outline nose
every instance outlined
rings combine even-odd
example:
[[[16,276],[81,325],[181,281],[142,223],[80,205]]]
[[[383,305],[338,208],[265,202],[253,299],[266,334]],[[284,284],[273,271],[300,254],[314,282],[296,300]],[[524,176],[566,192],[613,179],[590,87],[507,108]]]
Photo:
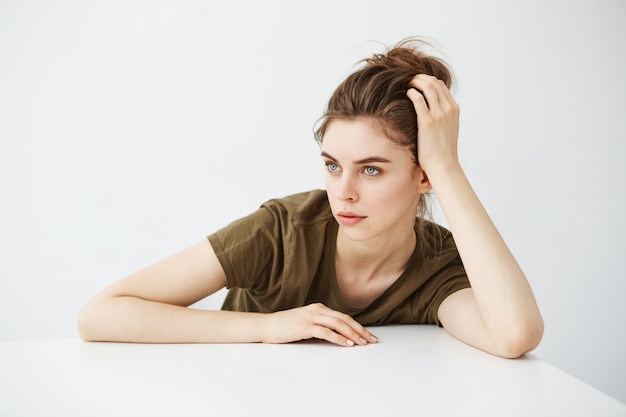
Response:
[[[355,178],[349,174],[344,173],[338,178],[336,178],[335,191],[335,195],[339,200],[346,201],[356,201],[358,198],[358,194],[356,182]]]

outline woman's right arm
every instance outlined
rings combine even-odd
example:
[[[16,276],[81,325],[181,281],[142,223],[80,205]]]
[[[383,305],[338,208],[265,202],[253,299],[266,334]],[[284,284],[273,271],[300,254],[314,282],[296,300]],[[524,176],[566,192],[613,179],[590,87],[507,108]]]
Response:
[[[89,301],[78,316],[78,331],[82,340],[91,341],[165,343],[182,343],[232,341],[253,341],[261,339],[255,332],[260,327],[254,325],[255,315],[246,315],[246,320],[242,320],[241,313],[198,310],[186,307],[225,287],[226,281],[225,274],[209,242],[205,240],[181,252],[162,260],[107,287]]]
[[[370,343],[376,340],[368,331],[350,317],[320,305],[312,305],[270,314],[223,311],[214,311],[191,309],[186,307],[226,287],[226,275],[209,241],[205,240],[179,253],[160,261],[113,284],[96,295],[81,311],[78,318],[78,329],[80,337],[86,341],[157,343],[263,342],[280,343],[316,337],[341,345],[365,344],[362,339]]]

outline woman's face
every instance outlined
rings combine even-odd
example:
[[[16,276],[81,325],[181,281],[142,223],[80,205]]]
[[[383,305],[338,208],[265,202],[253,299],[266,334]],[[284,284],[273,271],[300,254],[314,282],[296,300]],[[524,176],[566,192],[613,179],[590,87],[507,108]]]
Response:
[[[353,121],[335,120],[329,123],[323,138],[322,147],[322,156],[326,165],[326,187],[333,214],[345,236],[353,240],[364,241],[377,238],[388,239],[406,234],[407,228],[413,229],[420,194],[430,190],[430,186],[422,171],[413,161],[410,150],[392,143],[370,119],[357,119]]]

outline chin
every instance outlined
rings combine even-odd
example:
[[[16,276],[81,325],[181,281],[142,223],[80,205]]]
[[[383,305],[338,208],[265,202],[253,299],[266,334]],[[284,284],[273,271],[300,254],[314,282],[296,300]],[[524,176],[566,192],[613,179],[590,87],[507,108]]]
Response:
[[[367,241],[375,237],[375,234],[370,231],[356,228],[357,227],[349,227],[340,225],[340,229],[343,236],[352,241],[361,242]]]

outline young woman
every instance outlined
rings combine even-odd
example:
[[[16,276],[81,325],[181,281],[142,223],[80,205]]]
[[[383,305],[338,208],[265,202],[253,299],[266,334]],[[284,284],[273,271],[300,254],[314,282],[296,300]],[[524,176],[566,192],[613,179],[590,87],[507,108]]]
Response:
[[[316,134],[326,168],[326,191],[317,190],[267,202],[257,211],[208,236],[206,240],[111,285],[96,296],[81,311],[77,325],[83,340],[167,343],[186,342],[253,342],[284,343],[310,338],[323,339],[342,346],[367,345],[378,340],[366,327],[391,323],[429,323],[443,326],[449,333],[468,344],[503,357],[515,358],[535,348],[543,335],[543,322],[528,281],[466,179],[457,157],[459,108],[449,91],[452,75],[443,62],[422,52],[416,40],[405,40],[383,53],[369,58],[335,90]],[[426,220],[426,193],[435,190],[451,231]],[[230,288],[221,311],[192,310],[187,306],[225,287]]]

